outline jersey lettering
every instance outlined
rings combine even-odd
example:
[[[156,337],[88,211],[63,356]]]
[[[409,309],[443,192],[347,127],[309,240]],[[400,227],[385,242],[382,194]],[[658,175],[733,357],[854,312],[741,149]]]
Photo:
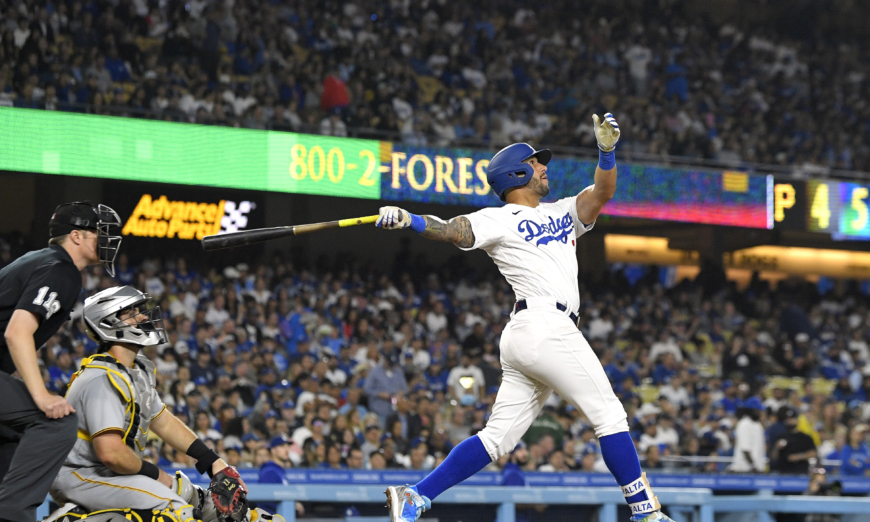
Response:
[[[518,232],[526,234],[523,239],[527,242],[537,239],[535,246],[545,245],[554,240],[567,244],[567,239],[574,229],[574,223],[570,213],[567,213],[561,218],[555,221],[551,216],[548,223],[541,224],[530,220],[524,220],[519,223],[518,228]]]
[[[48,299],[44,299],[49,290],[48,285],[40,288],[35,299],[33,300],[33,304],[43,306],[46,310],[46,319],[50,318],[55,313],[61,309],[61,305],[57,300],[57,292],[52,292],[48,295]]]

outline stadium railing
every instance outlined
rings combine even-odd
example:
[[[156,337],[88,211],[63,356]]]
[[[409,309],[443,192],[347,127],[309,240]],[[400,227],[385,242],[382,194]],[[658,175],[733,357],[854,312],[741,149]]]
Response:
[[[837,514],[870,514],[870,497],[819,497],[799,495],[776,496],[769,490],[763,490],[754,495],[714,496],[712,490],[707,488],[686,488],[656,487],[655,492],[676,522],[713,522],[716,513],[755,513],[757,522],[773,522],[772,513]],[[516,505],[590,505],[599,507],[598,522],[617,522],[618,506],[625,504],[620,490],[616,488],[588,487],[543,487],[459,486],[445,492],[436,499],[439,504],[479,504],[496,506],[498,522],[516,522]],[[249,484],[249,500],[256,502],[279,502],[278,512],[288,522],[296,521],[295,502],[326,502],[338,504],[380,504],[385,502],[384,485],[287,484],[283,485]],[[37,511],[38,520],[48,515],[48,500]]]

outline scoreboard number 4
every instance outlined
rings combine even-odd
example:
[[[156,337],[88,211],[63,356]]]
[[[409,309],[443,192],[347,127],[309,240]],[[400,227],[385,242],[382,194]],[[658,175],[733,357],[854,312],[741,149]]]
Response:
[[[42,306],[46,309],[46,319],[50,318],[55,313],[59,310],[61,306],[57,299],[57,292],[48,293],[49,289],[48,285],[40,288],[35,299],[33,301],[33,305]],[[46,299],[46,294],[48,294],[48,298]]]
[[[817,220],[818,229],[829,229],[831,213],[829,203],[829,185],[820,182],[816,189],[811,206],[810,213],[810,217]]]

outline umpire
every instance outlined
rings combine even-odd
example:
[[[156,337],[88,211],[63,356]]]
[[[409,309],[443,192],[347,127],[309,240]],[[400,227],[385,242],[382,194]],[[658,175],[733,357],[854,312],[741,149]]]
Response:
[[[115,211],[106,206],[83,201],[60,205],[51,218],[49,247],[26,254],[0,271],[0,329],[5,333],[0,340],[0,488],[0,521],[33,522],[36,518],[36,509],[45,499],[50,486],[77,437],[77,420],[74,410],[63,397],[51,394],[46,390],[35,352],[65,323],[77,301],[82,285],[81,270],[87,266],[102,263],[110,275],[114,275],[114,261],[122,237],[118,235],[121,220]]]

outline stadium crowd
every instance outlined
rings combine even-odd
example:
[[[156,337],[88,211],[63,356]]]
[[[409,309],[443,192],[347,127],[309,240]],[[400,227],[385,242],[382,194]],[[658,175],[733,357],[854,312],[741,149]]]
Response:
[[[146,290],[161,307],[170,343],[143,351],[156,363],[159,387],[165,404],[232,464],[242,467],[275,466],[344,469],[432,469],[458,443],[485,426],[500,383],[499,337],[510,316],[515,297],[500,276],[450,271],[412,271],[398,259],[392,272],[378,273],[352,267],[316,273],[276,258],[251,266],[240,264],[198,273],[182,258],[167,261],[147,260],[135,266],[121,253],[115,281],[94,269],[83,272],[85,294],[122,283]],[[806,282],[783,281],[775,288],[756,278],[745,290],[728,283],[713,293],[688,280],[667,288],[654,268],[638,274],[614,265],[603,279],[581,287],[580,325],[622,400],[645,469],[680,472],[772,472],[806,474],[812,465],[849,475],[870,475],[866,422],[870,419],[870,355],[867,300],[860,289],[842,285],[828,292]],[[584,415],[554,394],[517,449],[490,468],[497,471],[509,463],[525,471],[605,471],[597,441]],[[98,348],[74,319],[39,352],[48,388],[62,394],[81,360]],[[189,458],[154,440],[146,450],[147,458],[160,465],[190,467]]]
[[[716,24],[699,9],[686,9],[693,2],[637,0],[585,2],[581,11],[573,2],[558,0],[535,3],[485,0],[471,4],[430,0],[382,2],[203,0],[149,2],[145,0],[0,0],[0,105],[134,116],[200,123],[336,135],[398,139],[412,145],[465,145],[497,148],[517,140],[596,149],[589,115],[612,109],[623,129],[621,152],[715,160],[732,166],[750,163],[795,167],[806,174],[831,169],[870,171],[870,106],[866,103],[868,51],[865,39],[853,44],[843,31],[802,30],[831,11],[849,7],[848,2],[805,2],[790,10],[803,18],[768,24],[760,31],[743,23]],[[821,127],[836,114],[836,125]]]

